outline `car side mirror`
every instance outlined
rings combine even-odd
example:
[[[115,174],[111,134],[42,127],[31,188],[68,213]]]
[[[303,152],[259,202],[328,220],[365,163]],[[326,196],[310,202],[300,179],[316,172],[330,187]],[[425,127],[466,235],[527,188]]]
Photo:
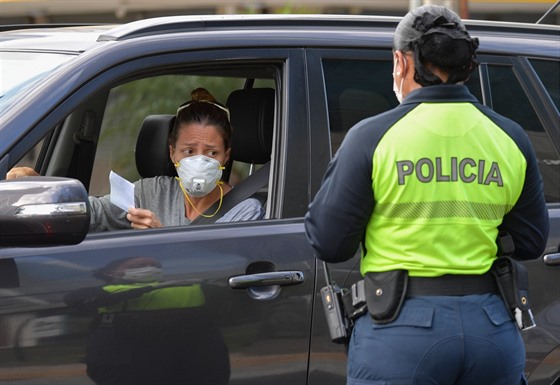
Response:
[[[12,180],[0,180],[0,247],[30,247],[54,245],[67,245],[80,243],[88,233],[91,211],[87,192],[82,183],[74,179],[54,177],[28,177]]]

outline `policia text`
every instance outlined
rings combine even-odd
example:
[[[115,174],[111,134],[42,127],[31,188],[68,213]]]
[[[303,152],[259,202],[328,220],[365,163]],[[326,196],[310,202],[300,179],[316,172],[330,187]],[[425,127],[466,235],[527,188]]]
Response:
[[[495,182],[499,188],[503,186],[502,176],[499,166],[497,162],[492,162],[488,170],[486,170],[486,160],[481,160],[475,161],[474,159],[466,158],[460,160],[456,157],[451,157],[446,168],[450,172],[444,173],[443,161],[441,157],[436,157],[435,160],[427,158],[421,158],[415,163],[410,160],[397,161],[396,164],[398,175],[398,181],[399,185],[404,185],[406,177],[414,174],[420,182],[428,183],[433,181],[435,176],[435,182],[454,182],[461,181],[467,183],[471,183],[475,182],[479,184],[488,185]]]

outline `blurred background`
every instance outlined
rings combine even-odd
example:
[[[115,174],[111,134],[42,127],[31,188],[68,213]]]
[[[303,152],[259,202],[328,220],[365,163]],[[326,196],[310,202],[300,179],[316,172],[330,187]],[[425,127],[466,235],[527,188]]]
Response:
[[[85,23],[119,23],[152,17],[167,16],[171,15],[273,13],[340,14],[402,16],[410,9],[426,3],[442,4],[456,11],[462,18],[503,21],[516,21],[534,23],[538,21],[544,24],[560,24],[560,6],[543,18],[546,13],[558,0],[515,0],[511,1],[497,0],[94,0],[90,1],[78,0],[0,0],[0,24]]]

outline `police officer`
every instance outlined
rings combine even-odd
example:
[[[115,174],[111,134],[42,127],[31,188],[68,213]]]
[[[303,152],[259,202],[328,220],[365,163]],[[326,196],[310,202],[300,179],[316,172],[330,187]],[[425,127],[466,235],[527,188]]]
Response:
[[[441,6],[426,5],[409,12],[397,26],[394,36],[394,91],[401,104],[392,110],[360,122],[351,129],[329,166],[320,189],[309,209],[305,222],[307,235],[319,258],[328,262],[342,262],[352,257],[361,244],[362,249],[361,272],[365,277],[368,312],[356,320],[350,341],[347,372],[348,384],[524,384],[524,347],[519,331],[499,295],[489,270],[498,254],[497,238],[500,232],[509,232],[515,243],[514,258],[523,260],[536,258],[543,252],[548,234],[548,217],[538,165],[531,143],[520,126],[479,103],[463,84],[477,66],[476,53],[479,40],[471,37],[457,14]]]

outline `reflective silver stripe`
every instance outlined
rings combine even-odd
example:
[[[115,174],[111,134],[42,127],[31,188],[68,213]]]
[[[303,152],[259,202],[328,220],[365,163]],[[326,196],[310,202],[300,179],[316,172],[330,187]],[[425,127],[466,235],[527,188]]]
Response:
[[[510,205],[482,203],[463,201],[437,201],[435,202],[421,202],[399,203],[376,204],[374,213],[388,218],[405,218],[409,219],[422,218],[476,218],[486,220],[495,220],[503,218],[504,215],[511,210],[512,206]]]

